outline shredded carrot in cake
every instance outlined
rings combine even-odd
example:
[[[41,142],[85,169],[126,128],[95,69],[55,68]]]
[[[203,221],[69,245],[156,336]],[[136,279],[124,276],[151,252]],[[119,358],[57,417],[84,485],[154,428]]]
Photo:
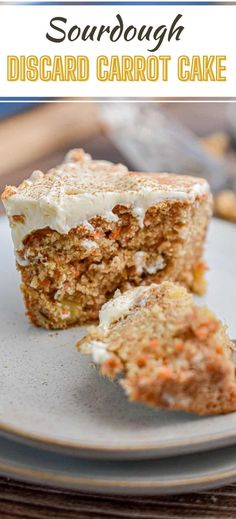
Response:
[[[116,239],[120,236],[121,232],[121,228],[120,227],[116,227],[118,228],[114,229],[110,235],[110,238],[115,240]]]
[[[160,368],[158,372],[158,378],[162,380],[167,380],[172,378],[173,376],[173,372],[172,368],[171,368],[167,366],[164,366]]]
[[[178,341],[175,345],[175,351],[178,352],[182,352],[184,349],[184,343],[182,341]]]
[[[140,355],[137,359],[137,363],[140,368],[145,366],[147,364],[148,356],[145,354]]]
[[[102,366],[102,374],[108,376],[112,376],[112,377],[119,373],[122,369],[122,364],[118,357],[113,354],[106,360],[104,362]]]

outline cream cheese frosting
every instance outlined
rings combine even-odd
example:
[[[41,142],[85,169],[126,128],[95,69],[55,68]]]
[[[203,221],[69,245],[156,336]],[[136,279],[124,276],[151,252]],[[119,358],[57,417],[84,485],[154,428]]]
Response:
[[[105,342],[93,340],[86,344],[86,351],[90,353],[95,364],[101,364],[109,358],[109,354],[107,350],[107,345]]]
[[[48,227],[62,234],[66,234],[72,229],[82,224],[88,226],[90,219],[98,215],[108,220],[114,221],[119,218],[113,212],[114,207],[118,204],[129,206],[142,227],[145,214],[149,207],[166,200],[188,200],[193,201],[198,197],[209,193],[209,185],[204,179],[185,176],[180,176],[164,173],[157,174],[137,173],[128,172],[126,167],[120,164],[116,165],[106,161],[92,160],[90,156],[77,148],[67,154],[65,162],[44,174],[40,171],[36,171],[17,188],[11,186],[7,186],[2,196],[2,200],[11,223],[12,236],[16,252],[22,248],[24,239],[34,231]]]
[[[99,313],[99,327],[102,331],[104,333],[108,332],[110,328],[113,324],[126,317],[134,307],[145,305],[146,299],[150,293],[150,289],[156,286],[154,283],[149,286],[142,286],[128,290],[122,294],[118,289],[115,293],[112,299],[103,305]],[[107,346],[105,342],[93,340],[83,344],[83,350],[91,354],[94,362],[97,364],[101,364],[109,357],[109,353],[107,350]]]
[[[137,251],[134,255],[134,256],[136,271],[138,275],[142,275],[143,273],[144,272],[150,274],[154,274],[164,268],[166,264],[164,259],[160,254],[159,256],[156,260],[150,263],[147,263],[148,254],[146,252],[142,251]]]
[[[155,286],[153,284],[149,286],[142,286],[132,289],[128,290],[122,294],[119,290],[116,291],[112,299],[103,305],[99,313],[99,325],[104,331],[108,331],[111,325],[116,322],[128,315],[133,306],[140,305],[144,304],[145,300],[145,294],[150,291],[150,286]]]

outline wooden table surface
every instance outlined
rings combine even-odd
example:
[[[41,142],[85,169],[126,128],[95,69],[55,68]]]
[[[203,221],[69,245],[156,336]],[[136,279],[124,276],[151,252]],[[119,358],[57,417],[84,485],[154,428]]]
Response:
[[[155,497],[123,497],[94,495],[77,492],[46,487],[20,482],[7,478],[0,478],[0,519],[100,519],[120,519],[124,518],[147,519],[236,519],[236,483],[219,489],[186,495]],[[186,109],[186,105],[178,105],[171,108],[177,116],[181,115],[188,124],[200,134],[210,131],[225,129],[224,106],[216,105],[209,110],[206,105],[190,106]],[[0,192],[6,183],[16,183],[28,175],[35,168],[45,170],[61,161],[64,153],[62,144],[60,150],[56,149],[51,153],[13,171],[0,175]],[[109,158],[117,161],[121,160],[119,153],[109,145],[107,140],[101,135],[91,138],[80,139],[79,145],[84,145],[88,151],[98,158]],[[76,144],[71,138],[71,144]]]
[[[185,495],[162,497],[113,497],[69,491],[65,491],[17,482],[12,480],[0,478],[0,519],[123,519],[236,519],[236,485],[231,485],[217,490]]]

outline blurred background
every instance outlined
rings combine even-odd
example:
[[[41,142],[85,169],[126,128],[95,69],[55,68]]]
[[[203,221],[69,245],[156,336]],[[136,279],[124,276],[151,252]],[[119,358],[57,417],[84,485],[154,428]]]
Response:
[[[62,100],[56,103],[0,103],[0,191],[2,192],[6,184],[16,185],[31,174],[33,170],[38,169],[45,171],[61,162],[68,149],[75,147],[82,147],[95,158],[125,163],[131,170],[142,171],[164,171],[203,176],[210,182],[215,198],[215,214],[236,222],[236,105],[232,103],[202,102],[198,103],[114,102],[91,103],[67,102]]]

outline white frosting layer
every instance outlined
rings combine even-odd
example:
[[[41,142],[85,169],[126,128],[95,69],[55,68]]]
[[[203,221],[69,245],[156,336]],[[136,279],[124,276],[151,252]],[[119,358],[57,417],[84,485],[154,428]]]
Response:
[[[99,325],[103,331],[108,331],[112,324],[127,316],[132,308],[136,305],[141,305],[145,303],[145,296],[150,290],[150,286],[142,286],[129,290],[122,294],[121,295],[119,290],[116,291],[114,297],[109,301],[103,305],[99,313],[99,319],[100,323]]]
[[[129,174],[125,166],[112,164],[105,161],[94,161],[80,150],[75,150],[67,155],[67,162],[45,174],[39,171],[34,172],[28,180],[24,182],[17,188],[7,188],[3,196],[3,202],[8,216],[11,222],[13,240],[16,251],[21,249],[23,242],[27,235],[36,230],[48,227],[62,234],[66,234],[73,228],[81,224],[88,226],[88,221],[99,214],[107,220],[117,221],[117,215],[113,213],[114,207],[119,204],[131,207],[133,214],[137,216],[142,227],[146,210],[151,206],[165,200],[188,200],[193,201],[197,196],[201,196],[209,192],[209,186],[205,180],[191,177],[162,174]],[[22,216],[21,221],[11,218],[18,215]]]
[[[137,251],[134,255],[136,271],[138,275],[142,275],[144,272],[150,274],[154,274],[159,271],[163,269],[165,266],[165,261],[161,255],[154,261],[151,263],[147,263],[148,255],[146,252],[142,251]]]
[[[150,293],[150,288],[157,285],[153,284],[149,286],[142,286],[129,290],[122,294],[117,290],[113,298],[102,306],[99,315],[99,327],[102,331],[104,333],[108,332],[110,327],[116,322],[126,317],[132,310],[136,306],[141,306],[145,304],[147,298]],[[107,346],[105,342],[93,340],[85,344],[86,351],[89,351],[92,355],[93,361],[99,365],[109,358],[109,352],[107,352]]]
[[[84,239],[82,240],[81,241],[81,245],[86,249],[91,250],[97,248],[98,248],[98,247],[97,243],[94,240]]]
[[[94,363],[98,364],[102,364],[106,360],[109,358],[109,354],[107,351],[107,346],[104,342],[100,341],[93,340],[86,344],[86,346],[90,352],[91,352]]]

